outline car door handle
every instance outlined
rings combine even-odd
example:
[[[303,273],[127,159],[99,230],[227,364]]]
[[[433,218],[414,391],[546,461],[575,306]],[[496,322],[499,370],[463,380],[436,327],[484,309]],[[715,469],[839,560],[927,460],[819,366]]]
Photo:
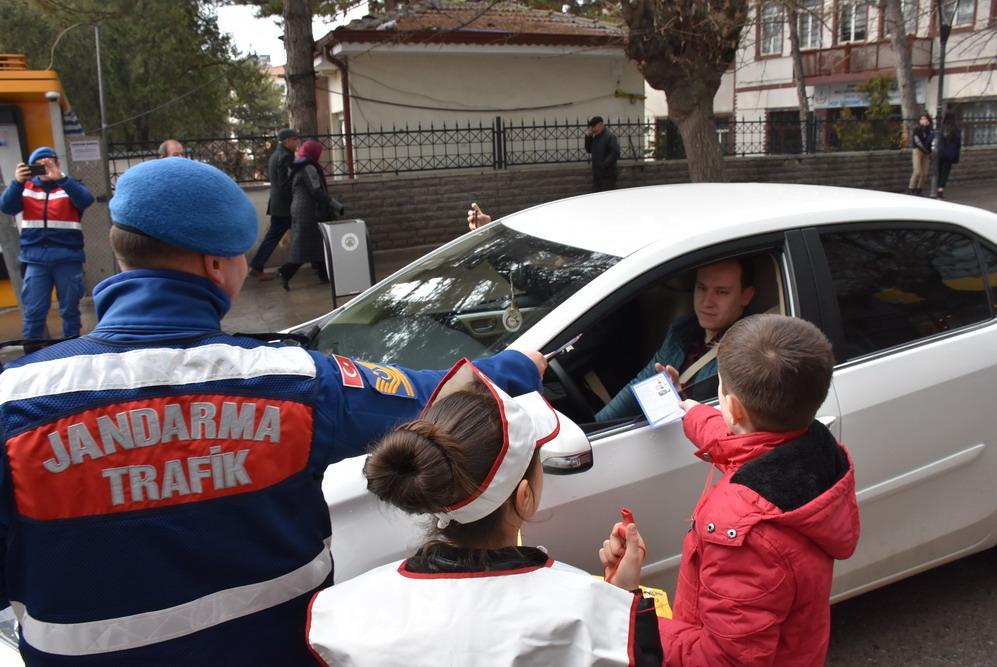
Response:
[[[837,421],[838,417],[835,415],[816,416],[817,420],[827,427],[831,426]]]

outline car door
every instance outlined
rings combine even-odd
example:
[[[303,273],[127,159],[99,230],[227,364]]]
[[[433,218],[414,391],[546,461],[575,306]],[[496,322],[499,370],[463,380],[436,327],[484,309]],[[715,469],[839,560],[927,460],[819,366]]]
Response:
[[[592,433],[594,467],[583,473],[565,476],[546,475],[542,510],[536,518],[522,527],[525,543],[546,546],[553,557],[595,573],[601,572],[597,551],[615,521],[619,521],[619,508],[624,505],[632,510],[648,548],[641,582],[673,592],[681,556],[681,547],[695,503],[707,487],[711,467],[694,456],[694,448],[684,435],[681,422],[652,429],[643,419]],[[633,292],[647,282],[666,281],[675,274],[720,259],[748,253],[770,253],[773,263],[774,294],[769,296],[785,314],[817,313],[816,305],[802,310],[800,283],[810,279],[809,261],[804,252],[798,259],[790,252],[789,235],[780,233],[716,246],[663,264],[657,270],[634,281],[629,293],[624,285],[611,296],[612,303],[601,304],[580,321],[573,324],[554,340],[567,339],[597,321],[614,317],[614,308],[633,296]],[[836,431],[837,427],[838,403],[831,391],[819,414]],[[812,300],[814,289],[804,285],[803,293]]]
[[[997,381],[997,332],[991,295],[984,282],[981,261],[994,254],[969,232],[953,225],[878,222],[806,230],[805,234],[823,304],[826,327],[834,341],[838,362],[833,381],[841,408],[841,437],[854,459],[863,533],[855,556],[836,565],[835,595],[853,594],[993,544],[997,513],[997,442],[993,417],[993,394]]]

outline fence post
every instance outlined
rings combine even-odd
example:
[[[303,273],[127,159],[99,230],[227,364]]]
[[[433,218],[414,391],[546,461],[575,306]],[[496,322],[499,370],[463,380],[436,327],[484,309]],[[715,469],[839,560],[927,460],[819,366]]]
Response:
[[[492,138],[493,160],[493,169],[497,170],[501,168],[500,164],[499,147],[499,129],[501,120],[500,116],[496,116],[492,125]]]

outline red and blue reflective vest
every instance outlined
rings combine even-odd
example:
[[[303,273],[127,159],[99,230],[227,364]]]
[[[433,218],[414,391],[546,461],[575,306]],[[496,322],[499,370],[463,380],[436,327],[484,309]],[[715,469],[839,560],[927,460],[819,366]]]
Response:
[[[398,422],[416,417],[444,373],[359,362],[221,333],[219,323],[230,303],[226,295],[206,279],[183,273],[144,270],[123,273],[101,282],[93,291],[100,324],[89,336],[58,344],[8,365],[0,376],[0,422],[4,445],[0,470],[0,547],[3,564],[0,597],[10,602],[21,624],[21,653],[29,665],[313,664],[304,641],[306,609],[311,593],[332,583],[331,524],[320,482],[327,465],[364,452],[367,444]],[[519,352],[507,351],[477,364],[512,395],[540,389],[534,364]]]
[[[68,177],[57,181],[43,181],[37,176],[22,183],[12,182],[0,197],[0,210],[11,215],[22,213],[19,258],[20,262],[54,264],[64,262],[83,262],[85,258],[83,249],[84,243],[81,221],[82,212],[95,200],[92,195],[80,182]]]

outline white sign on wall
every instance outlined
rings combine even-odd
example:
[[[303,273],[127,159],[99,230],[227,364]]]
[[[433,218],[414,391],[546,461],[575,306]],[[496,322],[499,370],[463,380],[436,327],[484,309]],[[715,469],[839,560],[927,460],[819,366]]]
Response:
[[[858,89],[862,82],[845,82],[841,83],[815,86],[814,93],[814,108],[821,109],[851,107],[867,107],[869,103],[869,96]],[[918,103],[925,104],[926,79],[915,79],[915,95]],[[900,105],[900,95],[898,87],[890,91],[889,104]]]
[[[70,148],[71,160],[76,163],[80,162],[99,161],[101,160],[100,140],[82,140],[80,141],[74,141],[70,143]]]

